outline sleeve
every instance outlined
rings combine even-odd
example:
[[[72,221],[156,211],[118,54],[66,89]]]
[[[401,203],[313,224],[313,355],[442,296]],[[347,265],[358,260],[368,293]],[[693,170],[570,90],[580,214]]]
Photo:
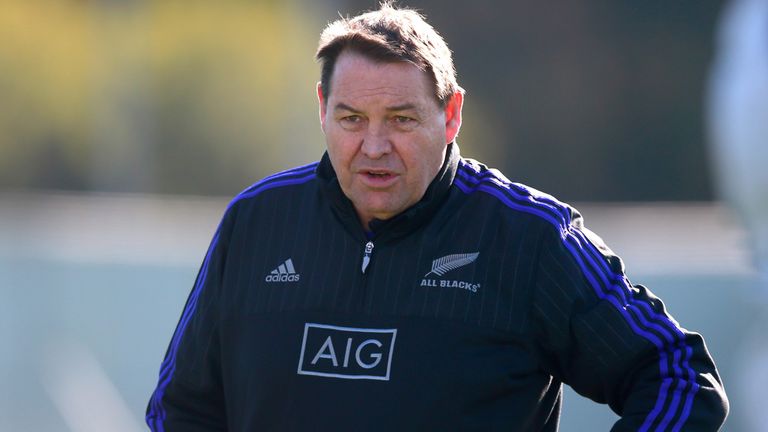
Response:
[[[715,365],[700,335],[682,328],[666,311],[662,302],[643,286],[631,284],[625,275],[621,260],[606,247],[601,239],[583,227],[581,217],[574,210],[565,227],[546,229],[540,246],[536,282],[532,305],[535,344],[544,368],[557,379],[569,385],[578,393],[600,403],[606,403],[621,417],[611,431],[717,431],[727,416],[728,402]]]
[[[219,300],[228,245],[226,233],[230,226],[231,211],[228,211],[214,235],[174,333],[161,366],[158,383],[147,406],[146,421],[151,431],[183,431],[187,432],[204,431],[226,431],[225,405],[222,384],[218,329],[219,317]]]

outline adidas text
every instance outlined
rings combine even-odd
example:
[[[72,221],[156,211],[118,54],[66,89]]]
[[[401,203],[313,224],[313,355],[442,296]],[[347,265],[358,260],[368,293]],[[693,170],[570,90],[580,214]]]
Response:
[[[301,279],[299,274],[290,274],[274,275],[270,274],[265,277],[265,282],[297,282]]]

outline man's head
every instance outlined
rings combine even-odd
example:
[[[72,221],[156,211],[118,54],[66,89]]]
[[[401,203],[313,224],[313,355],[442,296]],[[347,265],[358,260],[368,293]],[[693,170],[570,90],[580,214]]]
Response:
[[[411,9],[397,9],[388,1],[382,3],[380,9],[350,18],[342,18],[328,25],[321,35],[316,57],[322,65],[321,78],[321,87],[326,100],[332,90],[331,81],[337,59],[341,52],[348,50],[355,51],[379,62],[393,62],[402,61],[409,62],[428,74],[433,81],[435,97],[443,107],[456,92],[464,92],[457,84],[451,53],[444,40],[420,14]]]
[[[320,106],[321,125],[326,137],[328,153],[343,192],[352,201],[364,227],[374,218],[388,219],[418,202],[442,166],[447,146],[454,140],[460,128],[463,91],[457,84],[449,50],[440,36],[415,11],[396,9],[385,2],[380,10],[331,23],[322,34],[317,56],[322,64],[322,77],[317,89]]]

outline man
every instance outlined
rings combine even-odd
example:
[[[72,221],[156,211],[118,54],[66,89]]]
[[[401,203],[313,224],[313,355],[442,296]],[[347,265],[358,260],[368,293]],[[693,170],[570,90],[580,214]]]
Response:
[[[385,4],[377,11],[332,23],[323,31],[317,56],[323,67],[317,95],[328,150],[320,162],[267,177],[238,196],[230,205],[214,237],[161,368],[159,384],[148,406],[147,421],[153,430],[182,431],[234,430],[387,430],[557,430],[564,382],[591,399],[608,405],[621,416],[614,430],[717,430],[725,418],[728,405],[717,372],[700,336],[681,329],[645,287],[629,285],[620,260],[583,226],[578,212],[547,195],[514,183],[479,162],[461,158],[455,139],[460,129],[463,91],[456,82],[450,52],[442,39],[417,13]]]

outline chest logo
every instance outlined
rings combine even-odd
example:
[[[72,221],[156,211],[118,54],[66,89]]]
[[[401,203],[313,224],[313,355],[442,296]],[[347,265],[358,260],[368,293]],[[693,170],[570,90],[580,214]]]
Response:
[[[476,283],[458,280],[452,280],[429,278],[430,275],[441,277],[449,272],[473,263],[479,257],[479,251],[474,253],[454,254],[449,255],[433,260],[431,270],[425,274],[421,282],[420,286],[425,287],[433,287],[456,288],[464,289],[473,292],[477,292],[481,285]]]
[[[301,375],[311,375],[335,378],[350,379],[389,380],[397,329],[377,329],[344,327],[312,323],[305,323],[304,333],[297,373]]]
[[[479,255],[479,251],[474,253],[456,254],[449,255],[433,260],[431,270],[423,277],[427,278],[430,274],[434,274],[441,276],[450,271],[467,265],[475,261]]]
[[[298,282],[300,279],[300,274],[297,273],[295,269],[291,258],[289,258],[281,264],[269,274],[265,278],[265,282]]]

